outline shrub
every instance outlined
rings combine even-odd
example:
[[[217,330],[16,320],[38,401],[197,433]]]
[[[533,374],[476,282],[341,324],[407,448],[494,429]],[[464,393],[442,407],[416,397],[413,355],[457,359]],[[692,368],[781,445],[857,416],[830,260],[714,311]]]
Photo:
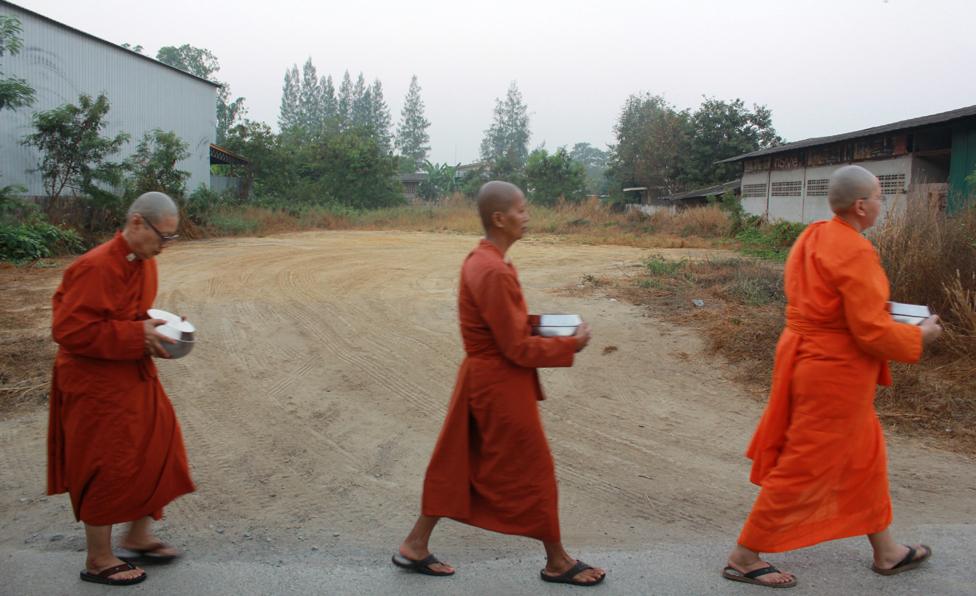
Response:
[[[73,230],[56,226],[40,221],[17,224],[0,224],[0,260],[4,261],[21,262],[56,256],[81,252],[84,247],[81,237]]]

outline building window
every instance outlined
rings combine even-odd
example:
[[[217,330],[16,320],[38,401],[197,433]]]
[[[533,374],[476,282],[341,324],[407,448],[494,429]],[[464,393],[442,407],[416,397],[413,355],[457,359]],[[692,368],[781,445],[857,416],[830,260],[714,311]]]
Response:
[[[878,175],[877,177],[881,185],[882,193],[888,195],[901,194],[905,194],[905,174],[890,174],[888,175]]]
[[[744,184],[742,187],[742,198],[765,198],[767,190],[767,183],[759,183],[757,184]]]
[[[802,181],[785,181],[783,182],[773,182],[771,186],[771,196],[784,197],[801,196],[803,184]]]
[[[828,196],[828,189],[829,179],[812,179],[807,181],[806,194],[808,196]]]

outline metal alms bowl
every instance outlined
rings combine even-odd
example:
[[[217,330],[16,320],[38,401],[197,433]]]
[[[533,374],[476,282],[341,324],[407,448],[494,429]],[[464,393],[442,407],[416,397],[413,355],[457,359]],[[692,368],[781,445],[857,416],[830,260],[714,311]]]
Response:
[[[532,334],[544,337],[565,337],[575,335],[578,328],[582,323],[582,319],[579,315],[571,314],[562,314],[555,313],[551,314],[530,315],[530,324],[532,328]]]
[[[164,311],[153,309],[147,313],[151,318],[167,320],[166,323],[156,328],[160,333],[176,341],[176,343],[160,342],[163,347],[172,359],[182,358],[192,351],[195,341],[195,327],[187,321],[183,321],[180,317]]]

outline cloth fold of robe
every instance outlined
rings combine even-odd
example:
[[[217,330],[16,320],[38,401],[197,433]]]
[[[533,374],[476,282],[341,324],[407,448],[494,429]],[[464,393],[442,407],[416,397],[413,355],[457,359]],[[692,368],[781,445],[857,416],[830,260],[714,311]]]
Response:
[[[537,402],[544,399],[536,368],[545,367],[568,367],[573,364],[576,342],[572,337],[553,338],[532,336],[528,313],[515,267],[504,261],[502,253],[485,239],[467,257],[462,267],[458,302],[460,326],[466,356],[460,367],[447,415],[425,476],[421,513],[426,515],[448,517],[469,525],[503,533],[530,537],[549,542],[559,540],[558,502],[554,463],[541,423]]]
[[[922,356],[921,329],[894,321],[886,309],[890,286],[877,254],[870,242],[840,218],[811,224],[796,241],[785,266],[786,326],[777,345],[770,398],[746,453],[753,463],[749,479],[762,487],[739,538],[739,544],[758,552],[782,552],[830,540],[879,532],[891,524],[891,512],[884,436],[874,408],[875,387],[892,383],[887,360],[915,362]]]
[[[194,491],[180,429],[172,406],[157,377],[157,371],[151,357],[145,355],[143,323],[158,291],[156,261],[134,259],[124,236],[119,235],[81,256],[67,269],[53,299],[52,335],[59,346],[53,369],[49,407],[48,454],[48,494],[69,493],[76,519],[92,525],[107,525],[135,520],[149,515],[160,520],[164,506],[182,494]]]

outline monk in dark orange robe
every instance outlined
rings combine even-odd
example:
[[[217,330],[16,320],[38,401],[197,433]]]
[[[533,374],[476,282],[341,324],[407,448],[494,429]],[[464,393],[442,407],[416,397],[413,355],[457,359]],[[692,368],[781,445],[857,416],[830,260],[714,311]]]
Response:
[[[746,454],[753,460],[751,480],[762,488],[722,574],[728,579],[775,587],[795,586],[796,578],[762,561],[758,554],[796,549],[835,539],[867,535],[874,552],[873,570],[887,576],[914,568],[932,554],[925,545],[905,546],[894,541],[888,529],[892,519],[884,438],[873,404],[877,384],[890,385],[889,360],[913,363],[921,357],[923,347],[942,333],[936,316],[917,326],[894,321],[886,308],[890,286],[873,245],[860,233],[874,224],[882,209],[881,187],[876,177],[860,166],[844,166],[829,179],[828,198],[835,218],[811,224],[797,239],[785,267],[786,325],[777,346],[770,399]]]
[[[152,536],[151,519],[161,519],[164,506],[181,495],[194,490],[181,433],[172,406],[159,381],[152,357],[168,357],[161,342],[174,342],[154,328],[165,321],[147,319],[157,291],[157,270],[154,258],[175,235],[178,224],[178,210],[168,195],[148,192],[133,201],[124,230],[109,241],[84,254],[68,267],[53,299],[53,337],[59,345],[51,385],[48,448],[48,494],[69,493],[75,516],[85,524],[88,556],[82,580],[117,585],[135,584],[145,579],[145,571],[116,557],[111,548],[112,524],[133,522],[120,545],[142,562],[170,562],[179,553]]]
[[[498,532],[542,540],[547,554],[547,566],[540,574],[544,581],[596,586],[606,574],[569,556],[561,544],[554,462],[541,423],[537,401],[544,399],[536,368],[545,367],[570,367],[576,353],[586,346],[590,338],[589,326],[584,323],[573,337],[533,337],[516,270],[504,257],[509,247],[523,236],[528,217],[524,194],[514,185],[499,181],[486,183],[478,194],[478,207],[486,235],[463,263],[458,302],[460,325],[466,356],[460,368],[447,416],[427,470],[422,499],[422,514],[392,560],[398,566],[429,575],[452,575],[455,569],[437,560],[430,552],[427,543],[440,517],[448,517],[463,523]]]

